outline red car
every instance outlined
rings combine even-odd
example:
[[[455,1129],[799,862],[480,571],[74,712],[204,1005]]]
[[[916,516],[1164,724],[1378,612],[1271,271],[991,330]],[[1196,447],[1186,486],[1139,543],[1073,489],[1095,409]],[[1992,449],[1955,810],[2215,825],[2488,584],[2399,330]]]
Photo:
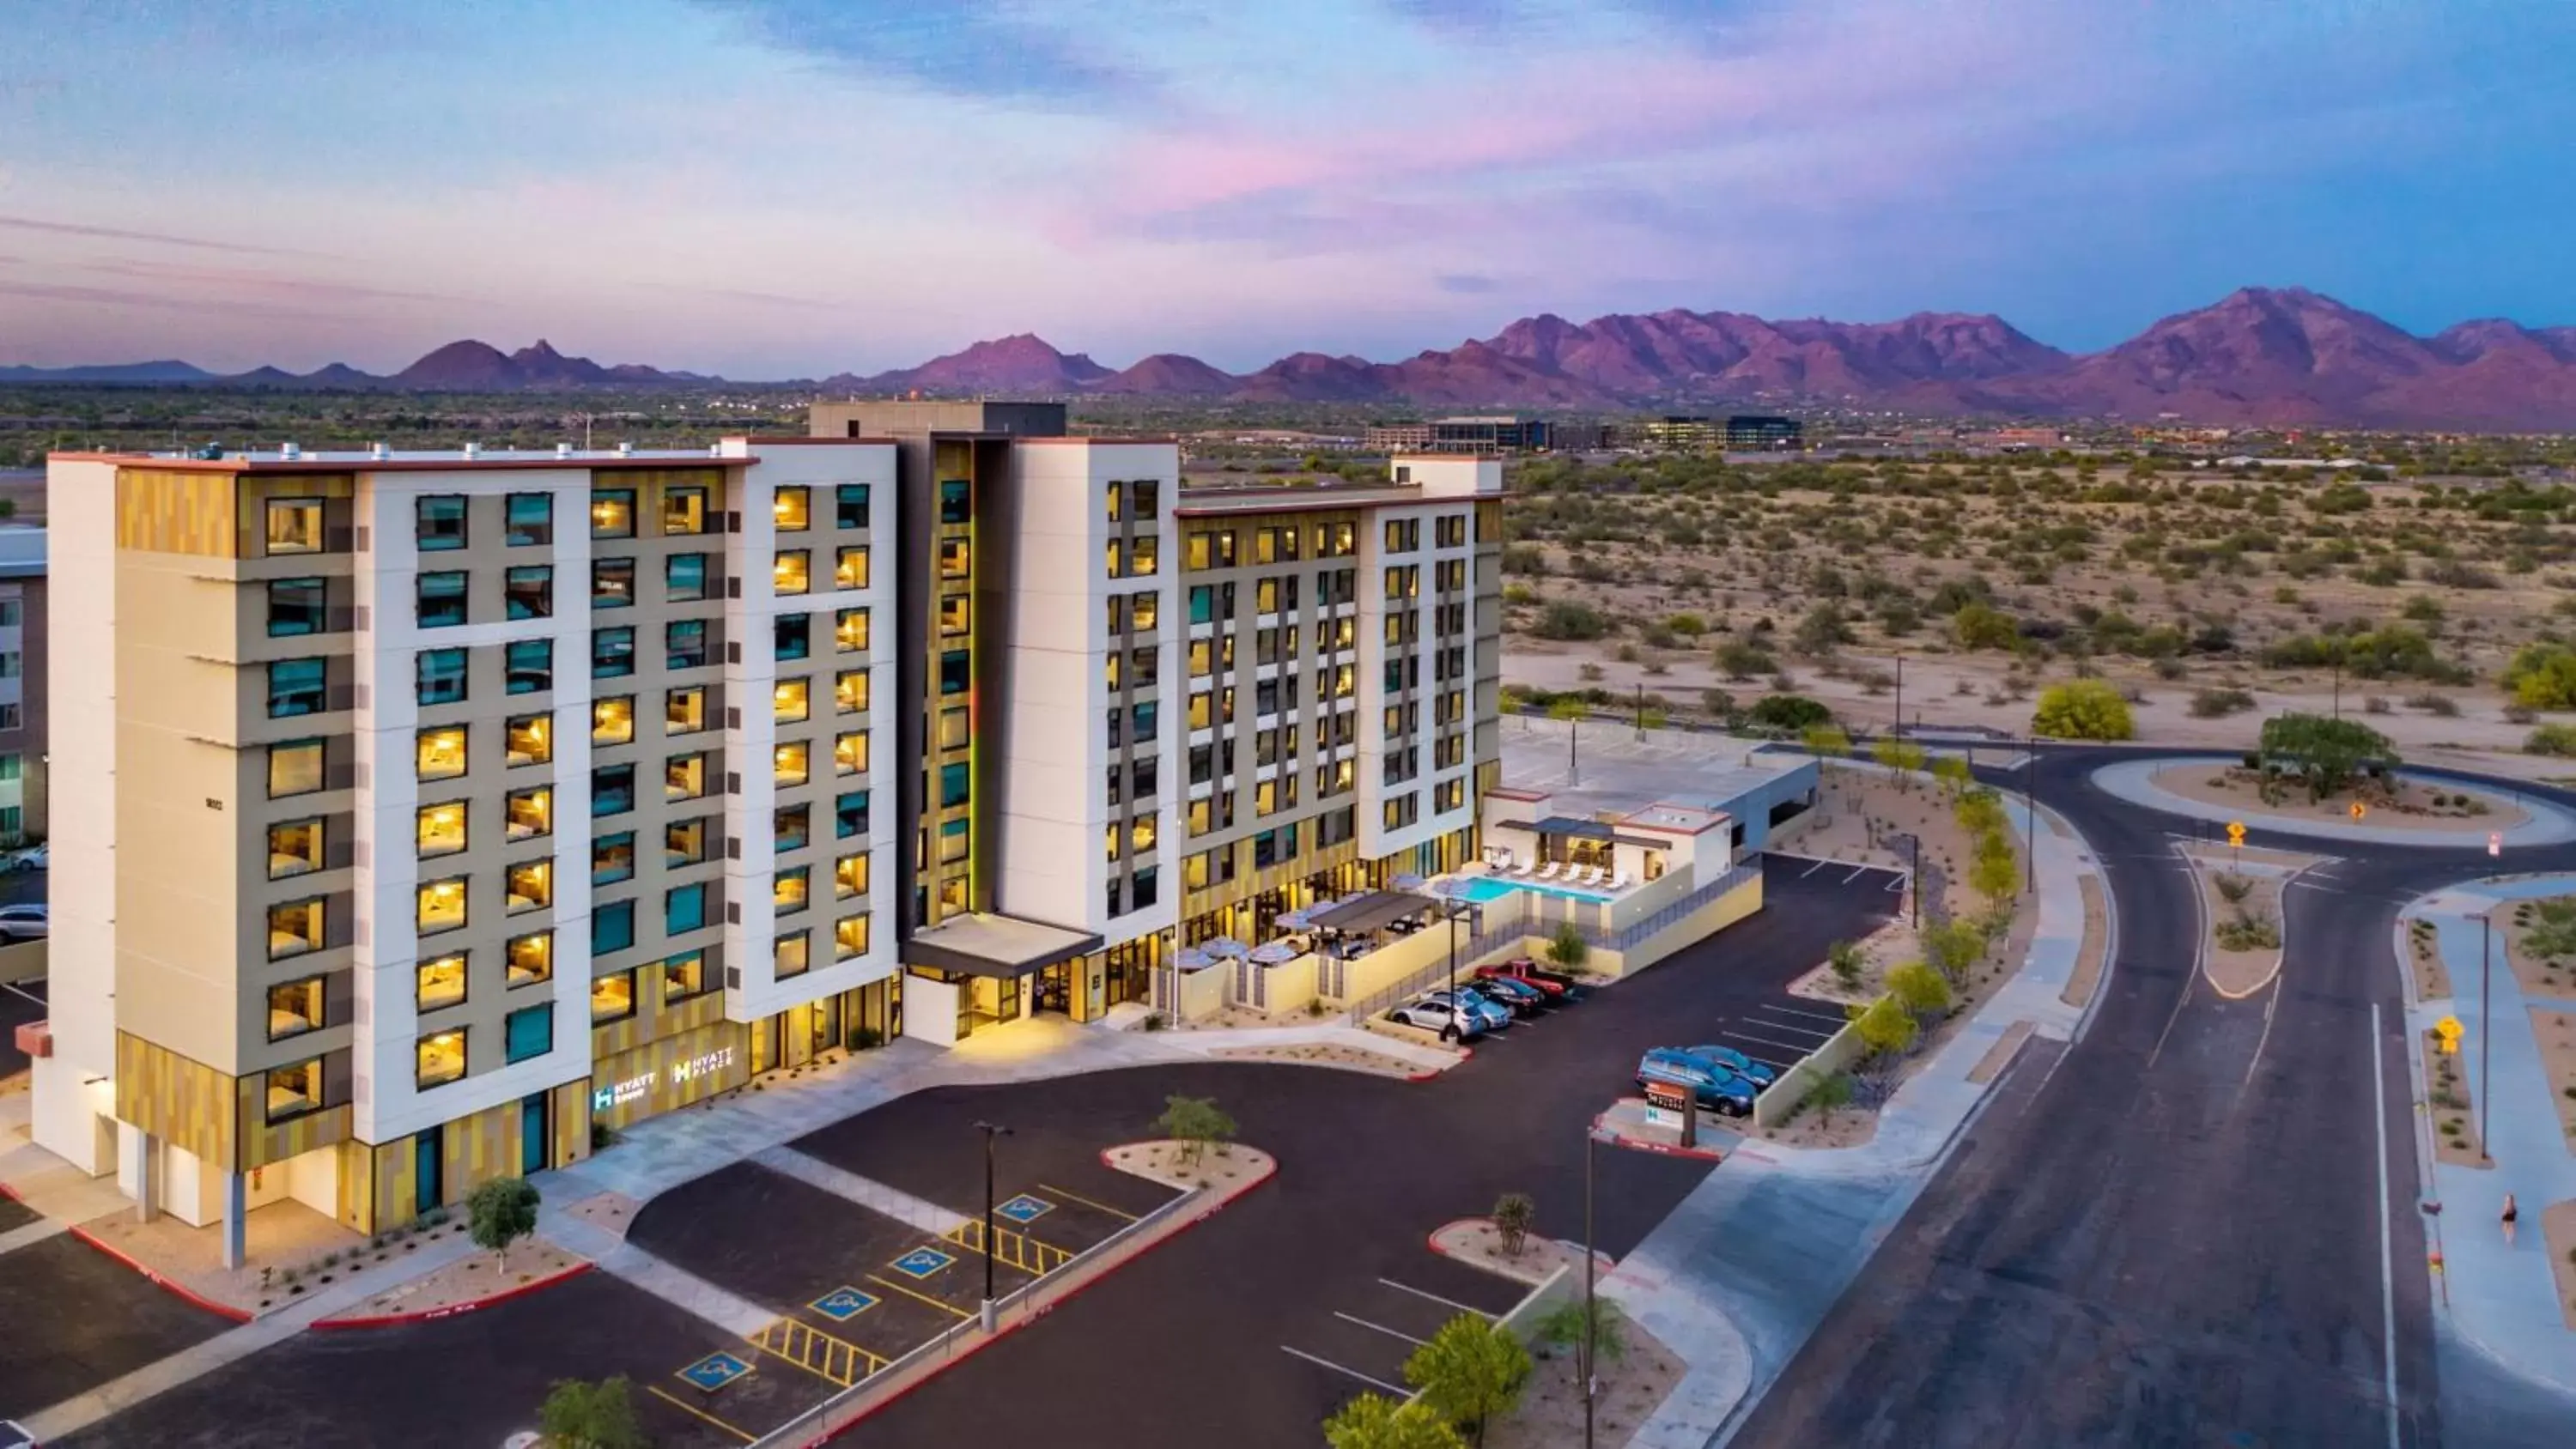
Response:
[[[1521,982],[1542,992],[1553,1002],[1569,1002],[1581,999],[1585,992],[1570,975],[1541,968],[1532,958],[1518,958],[1477,967],[1473,975],[1479,979],[1507,979]]]

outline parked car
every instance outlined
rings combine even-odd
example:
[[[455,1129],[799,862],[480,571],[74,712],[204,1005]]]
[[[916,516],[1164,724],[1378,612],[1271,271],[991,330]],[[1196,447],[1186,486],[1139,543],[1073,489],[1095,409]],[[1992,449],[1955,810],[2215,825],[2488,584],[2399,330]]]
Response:
[[[1475,975],[1480,983],[1497,980],[1510,980],[1526,984],[1547,994],[1552,1001],[1569,1002],[1582,1000],[1587,991],[1570,976],[1541,968],[1530,958],[1517,959],[1476,967]]]
[[[1676,1048],[1655,1048],[1644,1053],[1637,1067],[1636,1080],[1641,1089],[1652,1081],[1682,1086],[1692,1090],[1700,1107],[1739,1117],[1751,1114],[1757,1090],[1752,1083],[1716,1063]]]
[[[1512,1012],[1480,994],[1471,988],[1461,987],[1455,994],[1458,1004],[1467,1010],[1476,1013],[1488,1032],[1507,1029],[1513,1020]],[[1427,992],[1423,1000],[1444,1005],[1449,1003],[1451,993],[1443,989]]]
[[[42,902],[4,906],[0,906],[0,937],[12,941],[22,941],[46,938],[49,933],[49,907]]]
[[[1397,1022],[1437,1032],[1442,1040],[1471,1040],[1485,1034],[1485,1024],[1481,1013],[1445,1002],[1435,1003],[1427,997],[1395,1008],[1389,1015]]]
[[[1684,1049],[1690,1054],[1713,1062],[1754,1083],[1757,1088],[1769,1086],[1776,1080],[1777,1072],[1769,1065],[1751,1058],[1739,1050],[1721,1045],[1710,1044],[1692,1046]]]
[[[45,871],[49,866],[49,844],[40,844],[35,846],[11,851],[0,857],[0,873],[28,870]],[[0,1445],[0,1449],[6,1449],[6,1445]]]
[[[1551,1000],[1546,993],[1533,985],[1506,977],[1477,980],[1474,987],[1478,993],[1507,1007],[1519,1016],[1533,1016],[1545,1010]]]

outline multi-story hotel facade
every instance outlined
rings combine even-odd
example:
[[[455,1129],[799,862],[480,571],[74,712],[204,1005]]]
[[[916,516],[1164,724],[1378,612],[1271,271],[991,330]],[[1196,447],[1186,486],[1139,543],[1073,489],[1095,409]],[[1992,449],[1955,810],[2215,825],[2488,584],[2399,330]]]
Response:
[[[1261,939],[1281,911],[1472,860],[1477,803],[1498,769],[1499,470],[1492,461],[1409,456],[1382,486],[1183,488],[1173,442],[1069,437],[1052,405],[881,403],[818,406],[811,437],[732,438],[700,451],[57,455],[48,478],[58,594],[48,688],[56,718],[51,1019],[34,1033],[34,1132],[44,1146],[242,1249],[246,1214],[288,1197],[364,1232],[406,1221],[488,1179],[585,1157],[594,1135],[898,1033],[939,1043],[1042,1008],[1087,1021],[1163,993],[1178,949],[1222,934]]]

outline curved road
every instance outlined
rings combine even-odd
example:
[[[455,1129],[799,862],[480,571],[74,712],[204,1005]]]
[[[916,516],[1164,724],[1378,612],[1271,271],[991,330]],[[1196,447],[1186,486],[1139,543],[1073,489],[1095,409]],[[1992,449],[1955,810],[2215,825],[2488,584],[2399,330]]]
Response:
[[[2566,1445],[2576,1408],[2492,1371],[2470,1350],[2436,1357],[2393,919],[2410,898],[2498,870],[2576,869],[2576,843],[2517,849],[2499,863],[2477,850],[2364,846],[2256,831],[2249,842],[2347,857],[2287,900],[2285,965],[2274,985],[2240,1002],[2220,999],[2195,972],[2200,925],[2194,887],[2168,847],[2197,823],[2114,799],[2088,783],[2093,769],[2139,751],[2043,747],[2032,789],[2098,852],[2117,906],[2113,973],[2086,1036],[2063,1054],[2024,1061],[1880,1250],[1733,1434],[1733,1446],[2392,1446]],[[2020,789],[2024,772],[1979,770],[1988,781]]]

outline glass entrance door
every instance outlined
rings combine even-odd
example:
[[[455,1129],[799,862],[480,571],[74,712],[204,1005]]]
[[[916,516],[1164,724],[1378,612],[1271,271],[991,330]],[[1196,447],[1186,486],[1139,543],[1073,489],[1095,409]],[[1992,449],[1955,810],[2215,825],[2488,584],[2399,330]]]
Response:
[[[415,1213],[423,1213],[443,1203],[443,1123],[419,1133],[415,1138]]]
[[[550,1126],[550,1094],[539,1092],[522,1098],[520,1119],[521,1139],[521,1175],[526,1176],[543,1170],[549,1166]]]

